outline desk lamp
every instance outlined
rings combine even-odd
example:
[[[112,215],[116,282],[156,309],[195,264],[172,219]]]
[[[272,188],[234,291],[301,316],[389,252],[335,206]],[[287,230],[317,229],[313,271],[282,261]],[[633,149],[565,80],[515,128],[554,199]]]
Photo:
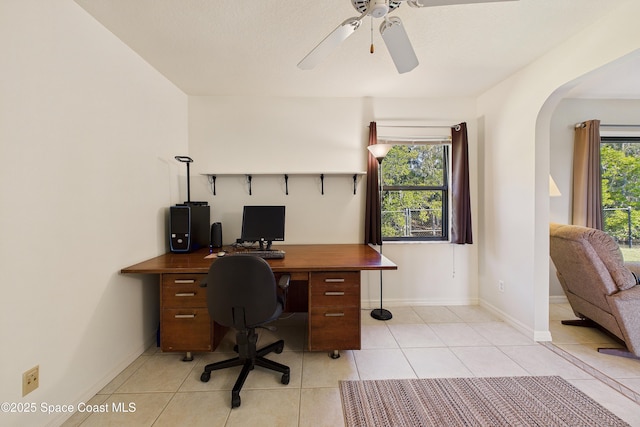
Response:
[[[380,226],[379,230],[380,236],[380,253],[382,256],[382,244],[383,240],[382,235],[382,197],[383,191],[382,168],[382,164],[385,157],[393,146],[392,144],[374,144],[367,147],[370,152],[377,160],[379,164],[378,172],[379,192],[380,216]],[[371,316],[378,320],[388,320],[392,318],[392,314],[389,310],[383,309],[382,304],[383,274],[382,270],[380,270],[380,308],[371,311]]]

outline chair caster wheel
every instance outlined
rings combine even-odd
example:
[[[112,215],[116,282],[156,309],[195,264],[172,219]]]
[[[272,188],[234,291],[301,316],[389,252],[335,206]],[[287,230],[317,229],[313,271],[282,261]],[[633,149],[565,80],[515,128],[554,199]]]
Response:
[[[280,354],[282,353],[284,348],[284,344],[279,346],[274,350],[276,354]]]
[[[234,345],[233,350],[235,353],[238,353],[238,345],[236,345],[238,344]]]
[[[290,374],[283,374],[281,379],[281,383],[285,385],[289,384],[290,380]]]
[[[201,382],[205,382],[205,383],[209,381],[210,379],[211,373],[209,372],[203,372],[200,378]]]
[[[236,408],[240,406],[241,404],[241,399],[239,395],[240,394],[232,394],[232,399],[231,406],[232,408]]]

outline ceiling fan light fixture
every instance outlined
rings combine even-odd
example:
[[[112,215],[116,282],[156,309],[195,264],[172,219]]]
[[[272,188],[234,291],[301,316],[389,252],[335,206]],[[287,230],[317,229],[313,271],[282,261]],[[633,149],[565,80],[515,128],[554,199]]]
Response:
[[[362,14],[369,15],[372,8],[371,5],[379,1],[375,0],[351,0],[352,5],[356,11]],[[404,0],[387,0],[383,2],[387,4],[387,13],[392,11],[399,7]],[[376,17],[381,17],[385,15],[381,15],[379,16],[373,16]]]
[[[370,0],[369,3],[368,14],[375,18],[381,18],[388,14],[389,10],[389,5],[387,0]]]

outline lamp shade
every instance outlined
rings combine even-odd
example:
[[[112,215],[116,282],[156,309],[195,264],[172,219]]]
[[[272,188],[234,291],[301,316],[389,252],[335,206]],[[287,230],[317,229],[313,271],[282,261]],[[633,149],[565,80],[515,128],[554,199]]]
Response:
[[[557,197],[561,196],[561,194],[554,180],[550,174],[549,176],[549,193],[550,197]]]
[[[380,161],[385,158],[385,157],[390,150],[393,146],[392,144],[373,144],[375,145],[370,145],[367,147],[368,149],[374,157]]]

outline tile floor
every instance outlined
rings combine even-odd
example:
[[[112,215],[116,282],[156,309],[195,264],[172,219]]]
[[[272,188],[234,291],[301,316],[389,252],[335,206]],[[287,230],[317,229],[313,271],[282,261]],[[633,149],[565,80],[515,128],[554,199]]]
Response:
[[[74,414],[63,426],[200,426],[344,426],[338,386],[339,380],[356,379],[536,375],[560,375],[632,425],[640,427],[640,361],[597,354],[595,347],[610,340],[598,331],[561,325],[559,320],[573,317],[567,304],[558,304],[551,307],[551,330],[557,347],[538,344],[478,306],[422,307],[392,307],[393,319],[384,323],[371,318],[368,311],[362,311],[362,351],[342,351],[339,359],[330,359],[327,353],[305,352],[306,315],[298,314],[276,322],[277,332],[261,330],[259,346],[281,337],[285,339],[285,352],[269,357],[291,367],[291,380],[288,386],[280,385],[280,375],[258,368],[251,372],[241,393],[242,405],[238,408],[230,410],[230,392],[240,368],[214,372],[208,384],[199,381],[204,364],[232,357],[233,334],[229,332],[216,352],[196,355],[194,362],[181,362],[182,355],[162,353],[154,347],[143,354],[92,399],[89,404],[135,404],[135,412],[113,413]],[[620,388],[625,394],[615,391],[612,387]]]

